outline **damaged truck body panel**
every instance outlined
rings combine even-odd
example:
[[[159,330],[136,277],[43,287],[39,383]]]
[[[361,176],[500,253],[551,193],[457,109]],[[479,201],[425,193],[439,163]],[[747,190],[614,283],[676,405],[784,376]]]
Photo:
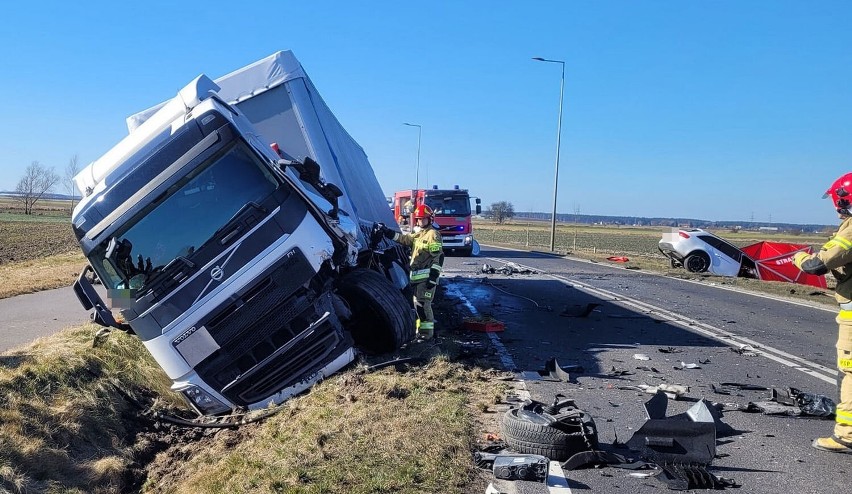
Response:
[[[405,253],[399,246],[380,239],[371,228],[376,223],[394,224],[380,187],[364,151],[336,120],[291,52],[280,52],[214,81],[200,75],[171,100],[128,118],[129,136],[74,178],[84,197],[73,212],[72,225],[84,254],[107,290],[111,308],[104,304],[83,272],[74,289],[97,323],[133,330],[191,405],[201,414],[220,414],[239,409],[254,409],[282,401],[353,361],[357,345],[378,351],[394,349],[414,336],[414,316],[408,291]]]

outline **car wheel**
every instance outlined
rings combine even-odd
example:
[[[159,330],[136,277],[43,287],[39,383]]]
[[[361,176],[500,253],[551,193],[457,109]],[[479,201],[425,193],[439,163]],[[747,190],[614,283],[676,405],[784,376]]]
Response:
[[[575,409],[566,413],[557,412],[556,416],[545,412],[539,404],[534,403],[518,409],[509,410],[504,414],[501,426],[503,437],[509,447],[514,451],[524,454],[537,454],[556,461],[564,461],[579,452],[597,449],[598,444],[596,427],[592,418],[583,412]]]
[[[357,347],[365,352],[377,354],[396,350],[405,343],[413,339],[415,331],[415,314],[411,305],[399,289],[393,286],[390,281],[378,272],[368,269],[358,269],[346,275],[340,282],[337,292],[346,301],[352,313],[352,317],[344,325],[350,332]]]
[[[689,272],[698,273],[706,272],[710,266],[710,257],[704,252],[694,252],[687,256],[684,261],[684,266]]]

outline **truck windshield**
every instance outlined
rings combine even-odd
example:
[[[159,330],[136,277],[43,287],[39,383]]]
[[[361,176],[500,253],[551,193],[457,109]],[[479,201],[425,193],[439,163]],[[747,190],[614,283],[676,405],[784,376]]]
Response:
[[[269,171],[254,156],[244,143],[240,142],[225,149],[198,167],[171,187],[114,234],[92,251],[89,258],[107,288],[140,289],[168,264],[177,259],[185,262],[227,223],[247,205],[259,203],[277,189],[278,183]]]
[[[469,216],[471,213],[469,197],[466,195],[437,195],[433,196],[427,195],[425,199],[426,204],[433,210],[436,216]]]

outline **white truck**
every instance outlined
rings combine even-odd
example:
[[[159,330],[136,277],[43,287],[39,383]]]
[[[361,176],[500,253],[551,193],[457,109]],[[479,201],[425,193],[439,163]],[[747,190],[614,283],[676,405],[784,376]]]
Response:
[[[357,348],[374,353],[395,350],[414,336],[415,315],[409,293],[406,251],[376,233],[375,223],[396,224],[365,153],[337,121],[292,53],[284,50],[214,81],[202,74],[170,100],[128,118],[129,135],[74,177],[84,198],[73,211],[72,226],[89,264],[74,285],[76,294],[95,322],[135,333],[199,415],[214,415],[261,408],[284,400],[352,362]],[[108,305],[91,283],[93,270],[106,288]]]

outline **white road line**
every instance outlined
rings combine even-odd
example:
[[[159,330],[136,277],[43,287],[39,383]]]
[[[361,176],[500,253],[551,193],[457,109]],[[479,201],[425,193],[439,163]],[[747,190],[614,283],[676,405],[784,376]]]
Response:
[[[735,334],[725,330],[690,318],[663,308],[570,279],[562,276],[544,273],[540,269],[515,263],[520,267],[542,272],[543,275],[559,281],[574,288],[626,307],[636,309],[646,314],[655,313],[665,317],[665,321],[683,328],[689,331],[701,334],[730,345],[736,343],[752,346],[757,354],[831,384],[836,384],[837,371],[761,343]],[[504,263],[515,262],[498,258],[488,258],[495,261]]]

